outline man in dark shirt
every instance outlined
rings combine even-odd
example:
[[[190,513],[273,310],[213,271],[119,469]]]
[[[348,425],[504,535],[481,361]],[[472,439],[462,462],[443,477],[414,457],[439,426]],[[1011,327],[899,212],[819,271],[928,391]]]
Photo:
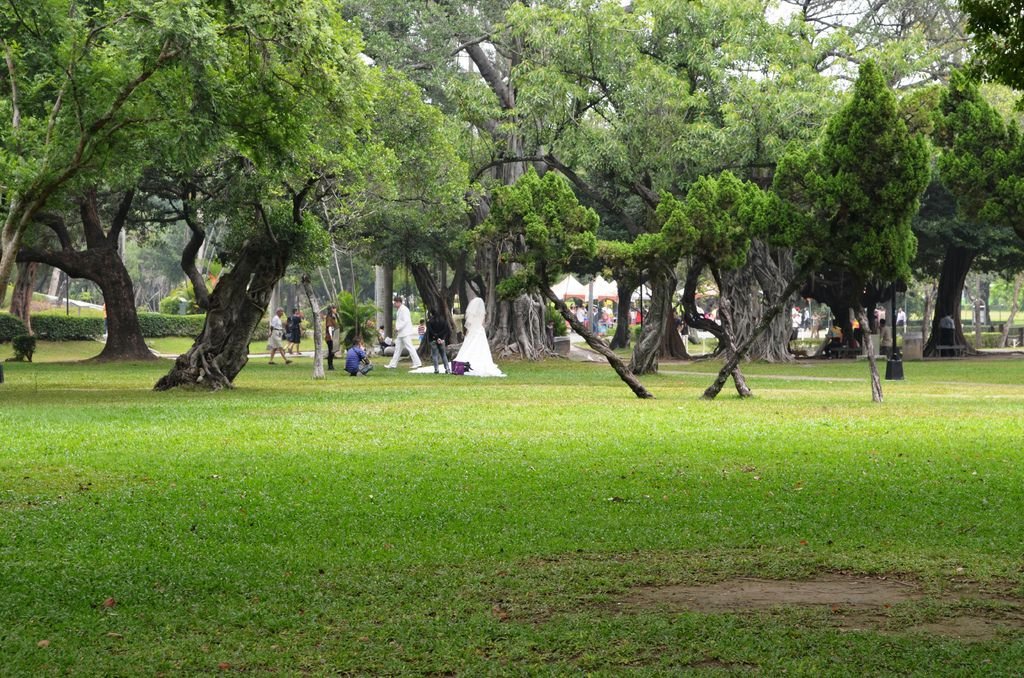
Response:
[[[439,353],[443,362],[446,374],[450,374],[450,367],[449,360],[447,355],[446,346],[450,338],[450,329],[446,318],[431,311],[426,330],[426,337],[431,349],[431,355],[435,374],[439,373]]]
[[[366,376],[373,368],[365,350],[361,339],[357,339],[355,343],[352,347],[347,350],[346,357],[345,370],[352,376]]]

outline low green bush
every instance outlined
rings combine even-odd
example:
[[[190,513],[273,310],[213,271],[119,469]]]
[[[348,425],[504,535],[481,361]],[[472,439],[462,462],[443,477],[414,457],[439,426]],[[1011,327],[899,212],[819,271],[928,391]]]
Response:
[[[32,362],[32,358],[36,347],[36,341],[35,337],[25,334],[14,337],[12,341],[12,345],[14,352],[14,361],[25,361]]]
[[[35,334],[39,339],[55,341],[86,340],[101,336],[104,332],[104,321],[102,317],[84,317],[50,314],[32,314],[32,326]]]
[[[989,349],[992,348],[999,348],[999,344],[1002,336],[1000,332],[983,332],[981,338],[981,348]],[[1020,332],[1019,328],[1012,328],[1008,337],[1007,347],[1012,347],[1014,338],[1018,340],[1018,345],[1020,342]],[[974,342],[974,334],[970,332],[965,332],[969,342]]]
[[[172,336],[196,337],[202,332],[206,316],[202,314],[192,315],[171,315],[163,313],[140,312],[138,317],[143,336],[147,338],[167,337]]]
[[[27,331],[23,323],[19,318],[8,313],[0,312],[0,343],[5,343],[11,341],[18,336],[25,335]]]

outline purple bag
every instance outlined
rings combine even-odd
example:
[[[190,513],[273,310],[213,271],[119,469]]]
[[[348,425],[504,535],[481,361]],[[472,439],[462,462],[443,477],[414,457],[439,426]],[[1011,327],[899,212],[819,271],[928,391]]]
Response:
[[[452,374],[457,375],[463,375],[471,369],[470,363],[462,361],[451,361],[451,370]]]

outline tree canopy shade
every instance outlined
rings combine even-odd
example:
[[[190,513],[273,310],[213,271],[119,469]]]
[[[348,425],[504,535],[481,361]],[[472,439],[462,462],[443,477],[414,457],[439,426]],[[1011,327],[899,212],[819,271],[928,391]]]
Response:
[[[1017,89],[1024,89],[1024,0],[961,0],[961,6],[968,14],[968,30],[972,33],[976,49],[974,61],[985,75]]]

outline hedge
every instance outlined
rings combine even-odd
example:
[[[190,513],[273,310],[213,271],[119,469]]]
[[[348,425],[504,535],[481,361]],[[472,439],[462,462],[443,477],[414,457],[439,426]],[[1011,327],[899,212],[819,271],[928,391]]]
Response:
[[[147,338],[166,337],[197,337],[202,331],[206,316],[201,314],[193,315],[171,315],[158,313],[142,312],[138,316],[143,336]]]
[[[104,335],[104,321],[102,317],[86,317],[45,314],[33,314],[31,321],[34,334],[39,339],[53,341],[87,340]]]
[[[5,312],[0,312],[0,343],[10,342],[15,337],[27,334],[27,330],[21,320],[17,317]]]

